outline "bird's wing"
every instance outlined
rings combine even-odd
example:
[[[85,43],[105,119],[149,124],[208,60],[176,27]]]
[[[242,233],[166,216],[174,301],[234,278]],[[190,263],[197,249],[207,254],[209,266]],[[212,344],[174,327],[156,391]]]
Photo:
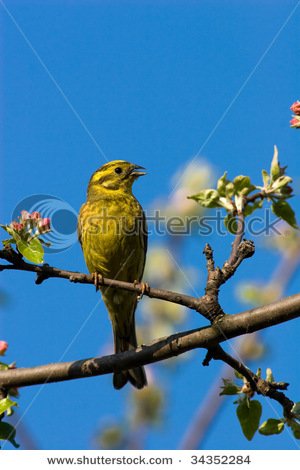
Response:
[[[82,245],[82,237],[81,220],[81,211],[83,206],[82,206],[79,212],[79,214],[77,222],[77,231],[78,239],[81,245]]]
[[[143,250],[144,257],[139,281],[141,279],[143,275],[146,259],[146,255],[148,244],[148,237],[147,224],[146,217],[144,211],[142,213],[141,233],[140,235],[141,239],[141,243]]]

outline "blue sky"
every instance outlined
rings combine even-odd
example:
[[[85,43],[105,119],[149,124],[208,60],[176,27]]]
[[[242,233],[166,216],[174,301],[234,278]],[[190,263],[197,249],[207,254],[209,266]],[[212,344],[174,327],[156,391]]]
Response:
[[[299,133],[289,128],[290,104],[299,98],[299,65],[298,56],[300,8],[292,1],[133,1],[8,1],[0,2],[1,23],[2,185],[1,223],[9,222],[14,209],[22,200],[33,194],[50,194],[67,202],[76,212],[84,201],[87,183],[92,172],[108,160],[125,159],[145,166],[149,172],[146,178],[136,184],[135,193],[145,208],[150,207],[154,199],[170,195],[172,175],[198,154],[213,166],[217,175],[229,170],[229,175],[248,174],[259,184],[261,168],[269,166],[274,144],[278,146],[281,159],[295,178],[296,193],[299,194]],[[36,287],[30,274],[7,272],[0,279],[9,299],[0,314],[1,338],[10,342],[8,360],[23,366],[95,356],[110,339],[110,327],[103,305],[93,311],[98,298],[92,289],[53,280]],[[127,391],[115,392],[110,376],[24,389],[21,394],[19,410],[39,447],[50,449],[90,449],[93,434],[105,415],[122,415]],[[146,448],[176,448],[186,427],[220,367],[216,363],[203,370],[199,365],[203,354],[200,350],[192,361],[180,366],[177,374],[168,381],[170,399],[165,424],[147,438]],[[299,320],[263,332],[271,349],[260,365],[274,368],[276,378],[291,382],[289,396],[300,401],[299,369],[296,359],[298,352]],[[270,449],[296,449],[296,444],[287,433],[269,439],[257,435],[250,444],[242,436],[229,399],[204,442],[205,448]],[[256,259],[249,260],[240,270],[239,280],[255,278],[268,279],[278,260],[274,255],[259,249]],[[86,270],[79,245],[75,243],[70,249],[48,256],[46,261],[54,265],[81,271]],[[223,289],[222,298],[224,308],[232,313],[244,307],[235,299],[233,283]],[[185,255],[187,261],[200,269],[201,257],[195,259],[195,249],[199,254],[206,239],[193,240]],[[219,240],[215,235],[212,240],[218,259],[222,261],[228,252],[231,239]],[[192,314],[187,327],[205,323]],[[290,285],[288,293],[297,293],[298,276]],[[300,210],[297,196],[292,204]],[[157,242],[154,237],[148,241],[150,246]],[[230,426],[231,432],[223,432]]]

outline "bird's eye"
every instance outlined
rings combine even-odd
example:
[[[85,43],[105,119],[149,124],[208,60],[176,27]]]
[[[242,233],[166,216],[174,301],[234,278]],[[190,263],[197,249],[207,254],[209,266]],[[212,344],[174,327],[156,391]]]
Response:
[[[115,173],[120,174],[122,173],[122,168],[118,167],[116,168],[115,169]]]

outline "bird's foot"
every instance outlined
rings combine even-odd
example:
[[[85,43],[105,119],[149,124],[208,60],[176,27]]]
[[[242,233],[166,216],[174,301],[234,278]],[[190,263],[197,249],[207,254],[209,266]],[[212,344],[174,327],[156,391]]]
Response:
[[[104,279],[102,274],[96,272],[92,274],[93,276],[94,282],[95,288],[96,286],[96,291],[100,290],[99,289],[99,286],[103,285],[103,279]]]
[[[136,286],[141,285],[141,293],[137,296],[137,300],[140,301],[142,299],[145,292],[149,292],[150,288],[149,284],[145,282],[142,282],[134,281],[134,285]]]

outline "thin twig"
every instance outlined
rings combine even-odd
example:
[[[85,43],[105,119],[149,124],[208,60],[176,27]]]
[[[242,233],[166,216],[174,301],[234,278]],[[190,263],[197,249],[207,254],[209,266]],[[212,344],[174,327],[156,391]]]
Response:
[[[239,256],[239,254],[238,250],[241,243],[243,239],[245,231],[245,223],[244,216],[243,212],[239,212],[241,213],[238,213],[236,218],[237,222],[236,235],[233,243],[231,253],[227,263],[230,265],[234,265],[236,262]]]
[[[247,205],[248,203],[252,203],[259,199],[263,200],[262,199],[266,198],[266,193],[262,191],[261,192],[255,193],[249,196],[246,196],[245,198]]]
[[[58,268],[50,266],[47,264],[41,265],[31,264],[26,262],[21,258],[16,258],[17,253],[12,250],[4,250],[0,250],[0,258],[4,259],[12,264],[4,264],[0,265],[0,271],[9,270],[15,270],[19,271],[32,272],[37,274],[36,284],[40,284],[46,280],[52,278],[57,278],[66,279],[75,283],[94,285],[95,281],[93,274],[87,274]],[[185,306],[201,313],[201,299],[180,293],[161,289],[153,288],[149,286],[145,289],[145,284],[133,282],[133,283],[101,277],[98,281],[98,285],[107,286],[113,288],[119,288],[139,294],[142,294],[149,297],[167,301]]]
[[[179,449],[191,449],[200,448],[201,444],[214,420],[225,399],[225,395],[220,396],[220,387],[222,383],[222,378],[230,380],[234,380],[234,373],[232,368],[225,363],[217,378],[207,392],[203,403],[200,404],[179,445]],[[276,284],[280,287],[278,294],[279,299],[295,272],[299,267],[300,259],[299,250],[300,246],[283,256],[278,266],[267,285],[267,287]],[[235,348],[236,354],[243,359],[242,348],[244,338],[239,338],[242,340]]]
[[[135,292],[139,295],[145,295],[149,297],[158,299],[182,305],[196,311],[209,320],[214,321],[219,315],[224,313],[218,303],[214,294],[221,284],[231,277],[237,267],[232,267],[230,273],[224,274],[218,268],[217,276],[214,275],[214,271],[211,271],[209,280],[208,281],[205,295],[199,298],[176,292],[161,289],[153,288],[147,285],[145,290],[145,283],[128,282],[101,277],[97,283],[102,286],[107,286],[111,288],[120,288],[128,291]],[[95,279],[93,274],[87,274],[56,268],[46,264],[42,265],[31,264],[24,261],[16,251],[9,249],[0,250],[0,258],[4,259],[11,264],[0,264],[0,271],[9,270],[15,270],[32,272],[37,274],[36,284],[40,284],[50,278],[59,278],[66,279],[75,283],[94,285]],[[239,259],[239,264],[244,258],[249,257],[248,252],[241,250]],[[220,278],[219,274],[223,275]]]
[[[229,258],[224,264],[222,268],[216,267],[214,262],[213,251],[210,245],[206,244],[203,252],[206,258],[207,278],[205,290],[205,295],[201,297],[203,304],[203,308],[207,309],[202,311],[208,319],[209,318],[212,323],[218,320],[224,313],[219,301],[219,289],[224,284],[232,277],[243,260],[252,256],[256,250],[253,242],[248,240],[243,240],[244,230],[244,215],[240,213],[238,220],[238,229],[234,240]]]
[[[204,361],[204,365],[208,365],[210,359],[220,360],[228,365],[238,372],[243,375],[248,382],[253,392],[255,392],[260,395],[266,396],[280,403],[283,408],[285,417],[291,418],[291,411],[295,403],[289,399],[283,392],[278,390],[286,389],[288,384],[277,384],[274,382],[268,382],[255,374],[240,361],[237,360],[230,355],[219,345],[210,349],[209,349],[207,357]]]

